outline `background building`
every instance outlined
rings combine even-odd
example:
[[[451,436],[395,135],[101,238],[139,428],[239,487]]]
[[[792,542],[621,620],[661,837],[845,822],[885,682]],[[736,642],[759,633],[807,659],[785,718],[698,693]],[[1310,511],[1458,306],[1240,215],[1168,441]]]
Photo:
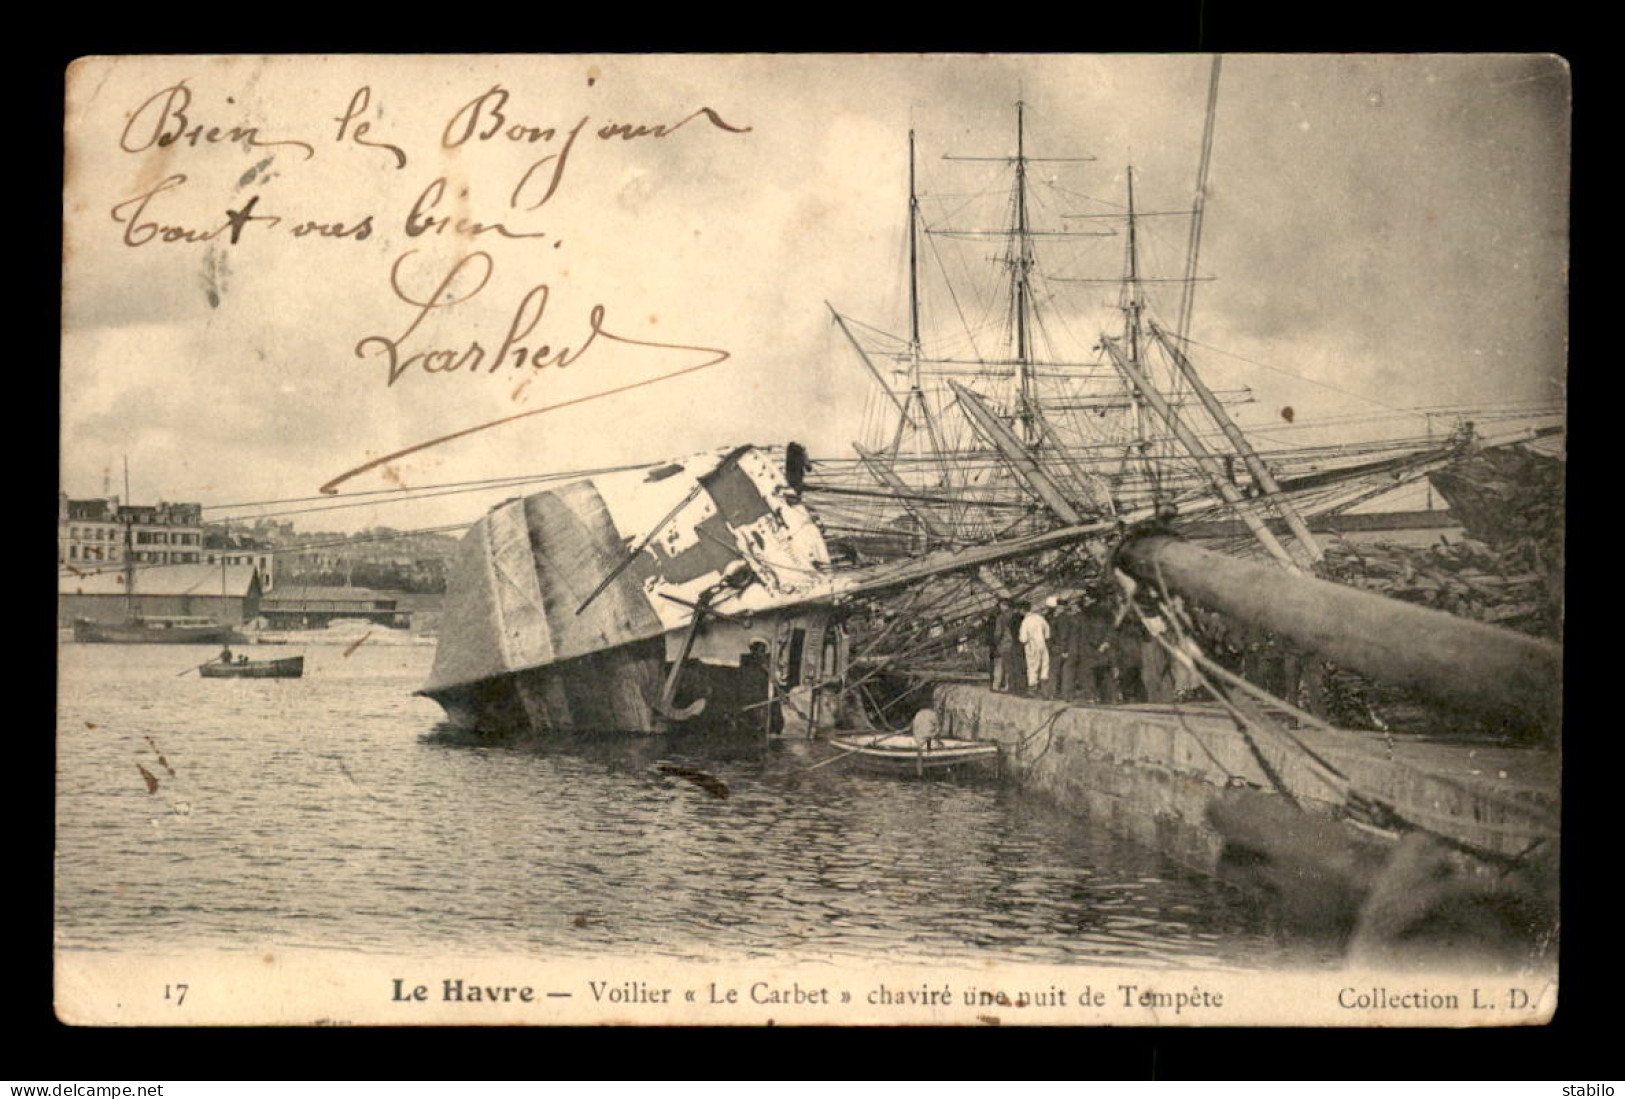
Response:
[[[261,588],[257,571],[253,567],[194,564],[180,564],[133,568],[134,592],[127,591],[126,575],[122,569],[59,577],[59,625],[67,626],[77,617],[105,623],[120,623],[132,616],[150,618],[189,616],[206,617],[228,625],[243,623],[260,613]]]
[[[126,559],[141,564],[201,564],[203,530],[200,504],[160,502],[154,505],[122,505],[118,497],[75,500],[59,492],[59,566],[70,565],[80,571],[97,571],[112,563],[121,567]]]
[[[259,613],[269,629],[324,629],[335,619],[363,619],[385,627],[404,628],[411,625],[411,609],[400,606],[399,593],[344,586],[315,586],[284,584],[283,588],[261,600]]]
[[[259,572],[263,589],[268,592],[275,588],[276,554],[269,543],[251,534],[238,534],[222,527],[209,527],[203,534],[203,563],[250,566]]]

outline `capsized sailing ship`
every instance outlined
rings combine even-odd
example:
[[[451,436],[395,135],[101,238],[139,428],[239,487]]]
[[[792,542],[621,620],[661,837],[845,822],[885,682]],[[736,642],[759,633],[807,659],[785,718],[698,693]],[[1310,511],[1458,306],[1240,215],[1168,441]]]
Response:
[[[448,596],[429,682],[418,692],[439,702],[455,725],[483,731],[663,731],[675,728],[773,731],[787,726],[832,727],[840,722],[847,651],[838,605],[851,598],[1049,548],[1100,533],[1101,525],[1065,527],[1033,536],[862,568],[836,564],[819,521],[800,497],[799,448],[744,447],[579,480],[498,505],[470,527],[448,580]]]

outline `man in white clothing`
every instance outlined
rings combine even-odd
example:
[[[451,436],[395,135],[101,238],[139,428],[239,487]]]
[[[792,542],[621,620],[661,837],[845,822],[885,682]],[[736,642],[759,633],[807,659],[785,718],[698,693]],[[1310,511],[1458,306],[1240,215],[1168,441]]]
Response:
[[[1034,606],[1023,619],[1019,631],[1019,639],[1025,649],[1028,686],[1030,692],[1037,692],[1041,685],[1046,685],[1049,678],[1049,648],[1050,626],[1041,609]],[[1047,606],[1052,607],[1058,605],[1058,599],[1052,596],[1047,602]]]

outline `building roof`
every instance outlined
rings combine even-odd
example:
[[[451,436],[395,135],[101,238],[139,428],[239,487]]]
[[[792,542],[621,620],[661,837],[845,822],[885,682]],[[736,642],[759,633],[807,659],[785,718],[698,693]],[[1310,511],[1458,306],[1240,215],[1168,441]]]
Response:
[[[346,586],[282,585],[278,586],[264,597],[262,604],[266,609],[293,609],[302,604],[317,602],[328,603],[339,602],[372,603],[381,600],[388,601],[393,600],[398,601],[402,593],[391,591]]]
[[[108,499],[67,499],[66,504],[68,519],[76,521],[117,522],[118,501],[116,497]]]
[[[245,565],[176,564],[158,565],[135,564],[134,569],[134,594],[139,595],[184,595],[241,597],[250,593],[256,583],[256,569]],[[59,594],[126,595],[126,580],[124,570],[102,567],[97,571],[84,570],[83,575],[68,574],[59,578]]]

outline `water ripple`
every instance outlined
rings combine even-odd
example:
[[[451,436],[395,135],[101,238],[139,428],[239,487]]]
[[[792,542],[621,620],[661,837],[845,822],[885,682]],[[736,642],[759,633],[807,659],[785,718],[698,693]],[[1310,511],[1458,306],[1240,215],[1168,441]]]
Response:
[[[427,649],[308,652],[306,679],[287,682],[177,678],[175,669],[208,657],[187,647],[63,645],[60,656],[57,941],[91,949],[182,943],[227,948],[245,943],[381,951],[522,951],[558,954],[748,955],[1173,966],[1276,967],[1287,948],[1265,935],[1257,915],[1220,887],[1013,788],[985,782],[911,782],[872,777],[838,766],[807,770],[821,756],[803,742],[719,748],[642,737],[575,747],[501,746],[463,740],[438,726],[438,707],[413,695],[433,654]],[[662,764],[701,769],[728,783],[725,800],[657,769]],[[151,794],[138,766],[159,780]]]

